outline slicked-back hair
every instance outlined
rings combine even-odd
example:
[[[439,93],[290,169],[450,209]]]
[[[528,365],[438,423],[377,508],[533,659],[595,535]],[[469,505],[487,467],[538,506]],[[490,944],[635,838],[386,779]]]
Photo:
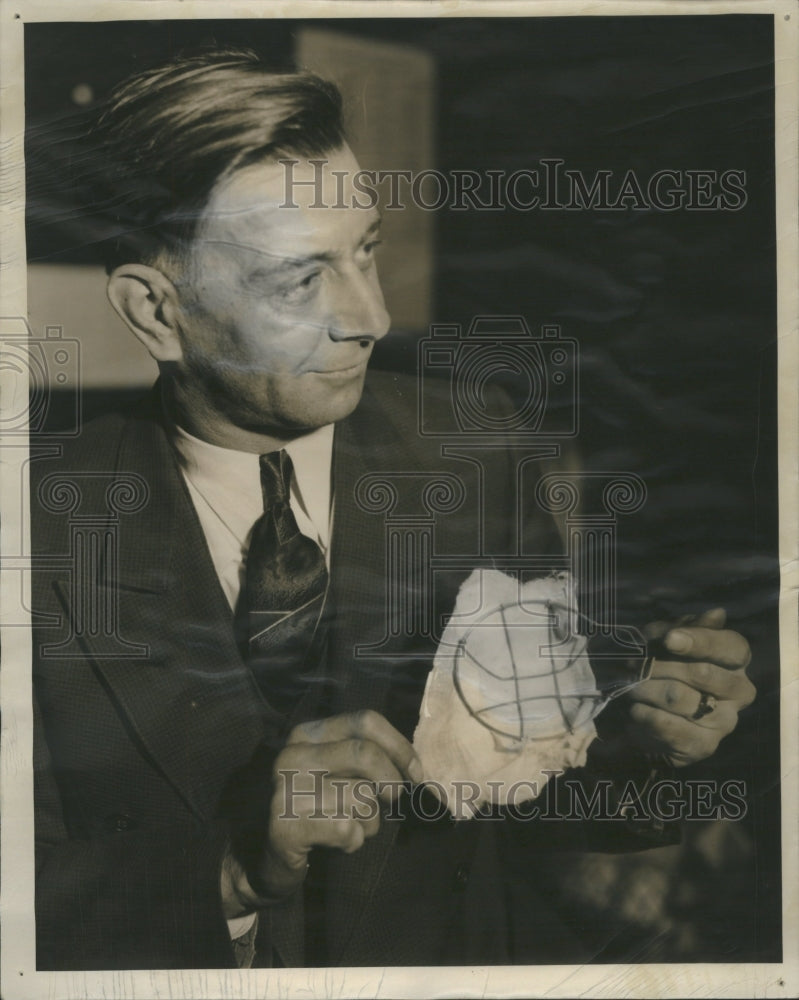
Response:
[[[166,253],[172,257],[185,257],[214,186],[239,169],[256,162],[323,155],[339,149],[344,141],[341,96],[336,86],[308,72],[272,72],[252,50],[218,49],[181,57],[128,78],[111,93],[94,131],[102,171],[110,187],[112,233],[104,242],[106,270],[131,262],[155,263]]]

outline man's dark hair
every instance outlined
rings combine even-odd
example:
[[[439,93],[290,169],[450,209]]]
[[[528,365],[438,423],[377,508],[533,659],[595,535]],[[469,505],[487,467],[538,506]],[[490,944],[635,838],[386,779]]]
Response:
[[[224,48],[181,57],[128,78],[112,92],[94,131],[101,168],[111,186],[110,197],[113,235],[105,241],[106,270],[131,262],[154,263],[162,252],[181,257],[193,238],[212,189],[223,178],[252,163],[283,158],[320,156],[340,148],[344,140],[341,94],[334,85],[308,72],[272,72],[252,50]]]

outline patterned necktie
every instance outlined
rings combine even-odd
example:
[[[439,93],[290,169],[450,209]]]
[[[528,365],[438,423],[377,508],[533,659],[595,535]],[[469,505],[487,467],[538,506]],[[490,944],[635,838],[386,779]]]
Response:
[[[291,459],[284,450],[260,456],[260,470],[264,512],[254,526],[246,564],[246,576],[239,610],[244,614],[249,664],[268,703],[285,716],[289,715],[307,689],[315,666],[310,655],[324,605],[328,576],[323,554],[317,543],[300,532],[290,504]]]

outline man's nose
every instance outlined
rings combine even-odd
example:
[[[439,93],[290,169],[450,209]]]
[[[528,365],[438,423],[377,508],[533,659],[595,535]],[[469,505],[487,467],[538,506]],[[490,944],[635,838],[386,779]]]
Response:
[[[365,273],[356,268],[355,273],[347,276],[347,280],[338,282],[331,303],[329,330],[331,338],[335,340],[361,339],[380,340],[390,329],[390,317],[386,309],[382,292],[376,275]]]

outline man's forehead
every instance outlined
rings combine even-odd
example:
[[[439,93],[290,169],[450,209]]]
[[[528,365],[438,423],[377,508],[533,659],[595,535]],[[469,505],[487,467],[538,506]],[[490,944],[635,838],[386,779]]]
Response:
[[[236,171],[217,186],[212,194],[207,207],[209,217],[280,209],[287,213],[313,208],[317,211],[344,202],[350,204],[354,193],[353,180],[360,170],[359,164],[347,146],[339,150],[311,157],[286,156],[277,161],[256,162]]]
[[[204,212],[204,238],[238,238],[243,242],[260,243],[268,232],[269,238],[296,241],[328,238],[337,233],[347,238],[370,229],[380,219],[377,210],[359,207],[354,198],[353,178],[360,168],[351,151],[346,147],[332,153],[311,158],[291,157],[289,162],[266,162],[253,164],[236,172],[214,191]]]

